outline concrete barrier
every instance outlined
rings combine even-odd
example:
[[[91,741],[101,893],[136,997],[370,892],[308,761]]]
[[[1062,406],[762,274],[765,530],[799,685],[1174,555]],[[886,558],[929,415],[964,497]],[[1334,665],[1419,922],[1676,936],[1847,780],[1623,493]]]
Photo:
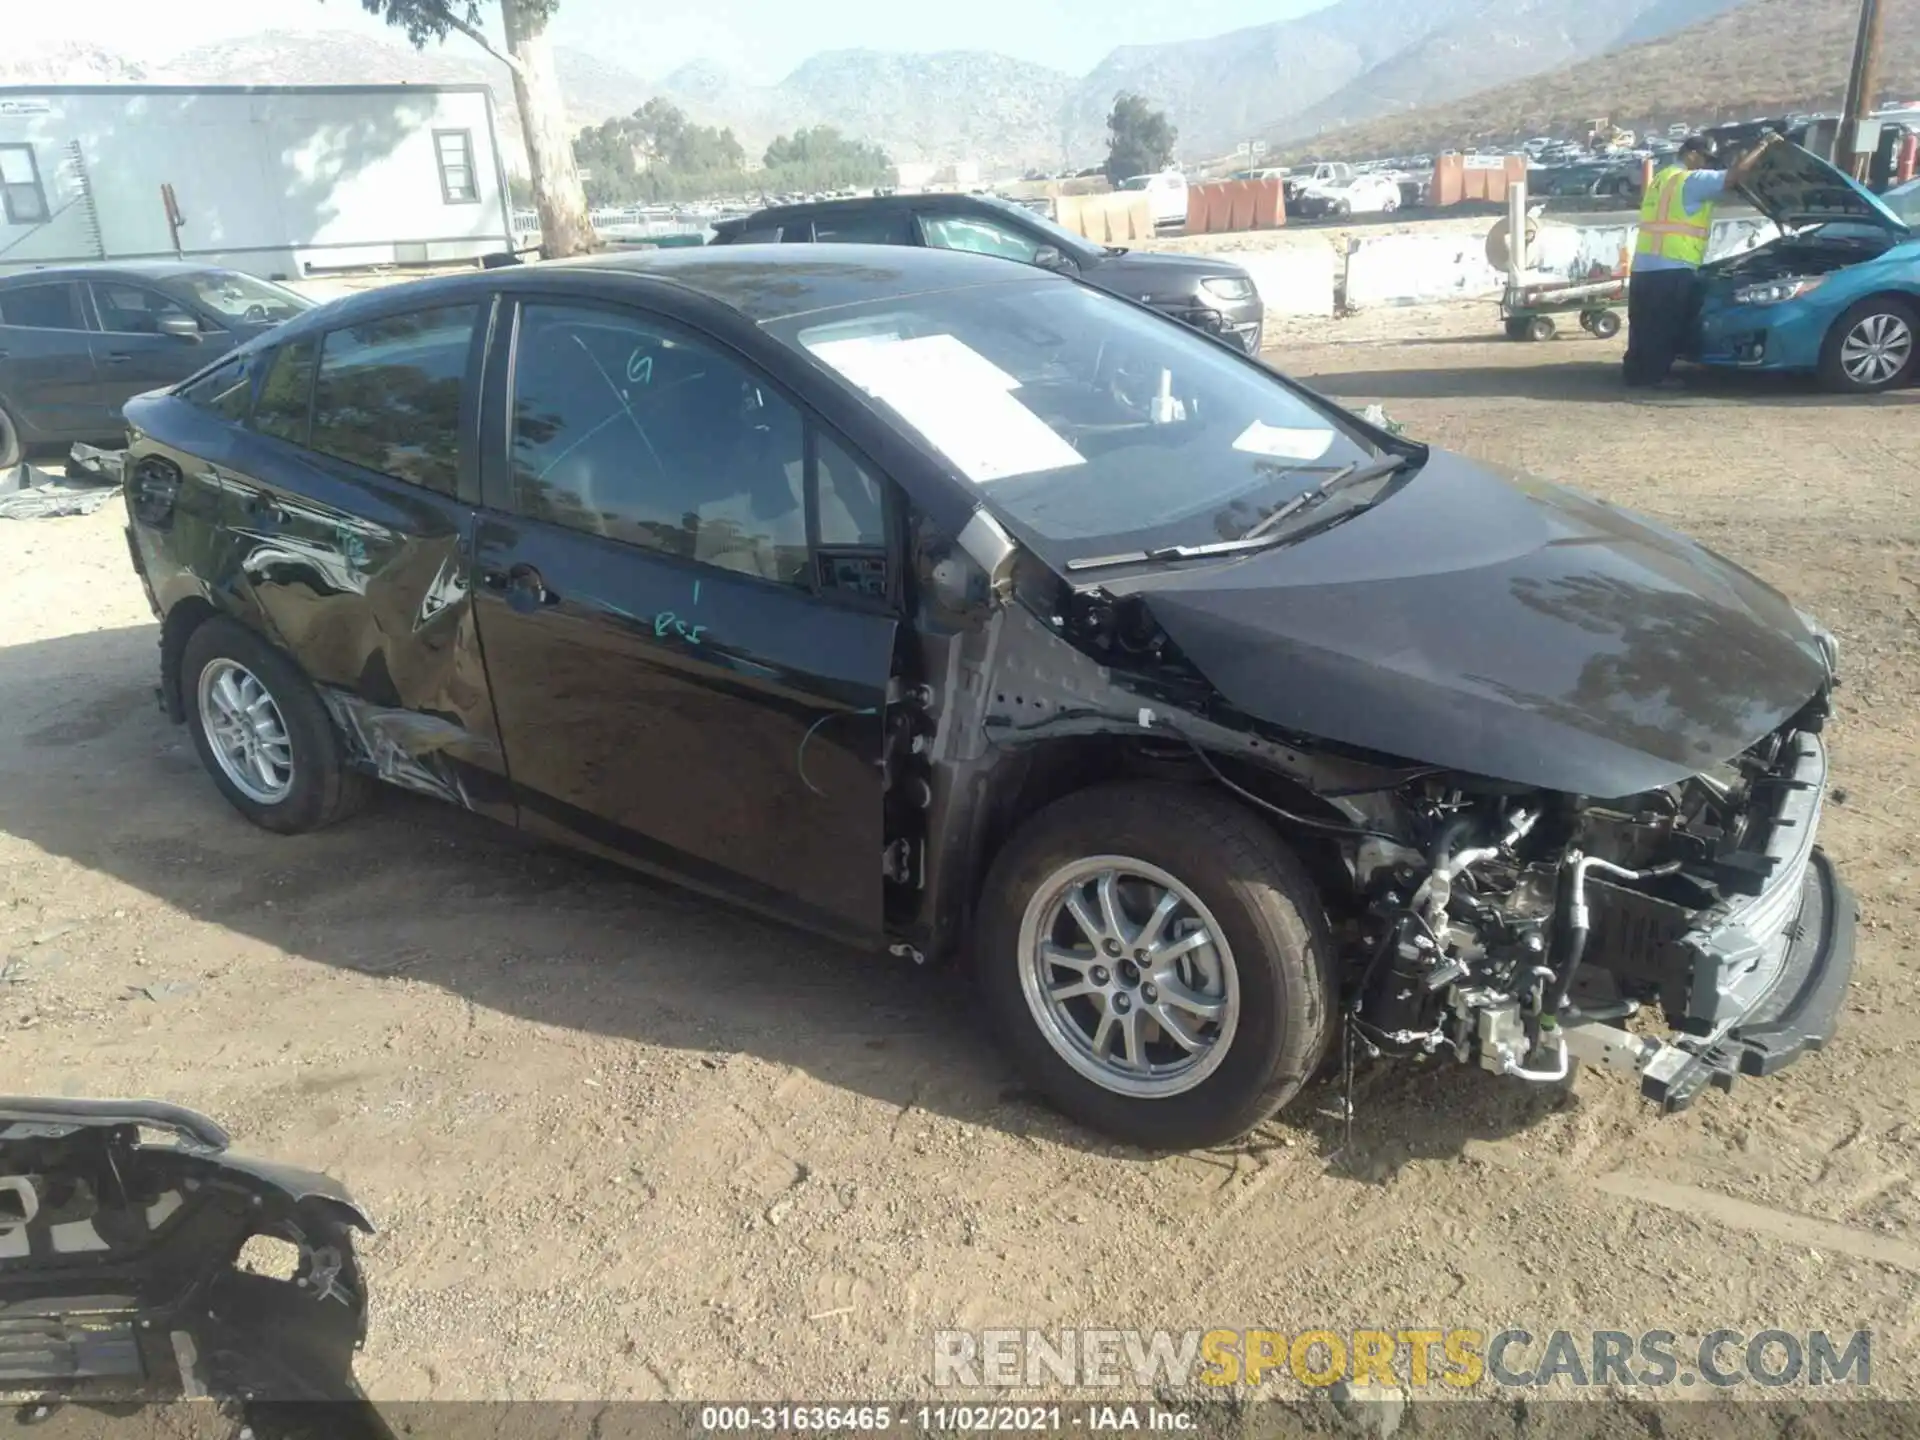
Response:
[[[1306,316],[1332,318],[1336,313],[1336,295],[1339,258],[1329,245],[1301,245],[1265,253],[1223,252],[1208,257],[1241,266],[1247,271],[1258,292],[1267,315]]]
[[[1345,261],[1345,305],[1352,309],[1498,296],[1505,286],[1505,273],[1488,263],[1485,244],[1489,226],[1447,234],[1367,236],[1351,239]],[[1546,224],[1540,228],[1530,254],[1530,270],[1577,279],[1630,264],[1638,233],[1635,225],[1574,226]],[[1757,216],[1736,216],[1715,221],[1707,257],[1712,261],[1749,250],[1778,234],[1774,225]]]

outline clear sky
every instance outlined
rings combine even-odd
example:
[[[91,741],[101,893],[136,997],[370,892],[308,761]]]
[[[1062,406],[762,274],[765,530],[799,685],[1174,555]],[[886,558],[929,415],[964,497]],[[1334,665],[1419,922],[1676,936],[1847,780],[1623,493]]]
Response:
[[[1328,0],[987,0],[884,5],[866,0],[562,0],[552,33],[556,43],[589,50],[645,76],[657,77],[688,61],[708,57],[756,81],[776,81],[807,55],[822,49],[865,48],[891,50],[988,49],[1083,74],[1115,46],[1201,37],[1308,12]],[[272,29],[332,29],[391,34],[353,0],[0,0],[0,31],[8,42],[85,41],[147,63],[162,63],[186,48]]]

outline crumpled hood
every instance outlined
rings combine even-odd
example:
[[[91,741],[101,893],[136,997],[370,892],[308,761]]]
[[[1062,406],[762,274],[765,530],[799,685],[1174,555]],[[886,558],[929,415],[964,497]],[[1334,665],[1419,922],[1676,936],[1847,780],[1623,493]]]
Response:
[[[1420,473],[1380,504],[1324,532],[1226,564],[1173,566],[1106,586],[1111,592],[1141,594],[1154,618],[1231,705],[1275,726],[1416,761],[1563,792],[1615,798],[1671,783],[1736,755],[1794,714],[1828,678],[1824,651],[1791,603],[1750,574],[1694,542],[1620,509],[1528,477],[1502,473],[1436,449]]]

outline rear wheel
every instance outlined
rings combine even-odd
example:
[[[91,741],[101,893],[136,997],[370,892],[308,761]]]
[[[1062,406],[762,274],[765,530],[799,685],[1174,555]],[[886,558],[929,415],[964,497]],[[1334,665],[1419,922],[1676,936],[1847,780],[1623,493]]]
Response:
[[[1543,342],[1552,340],[1557,333],[1557,326],[1551,317],[1542,315],[1534,317],[1527,322],[1526,336],[1530,341]]]
[[[1622,327],[1622,322],[1617,312],[1609,310],[1594,313],[1590,327],[1591,332],[1598,338],[1603,340],[1612,338],[1618,334]]]
[[[1155,1150],[1224,1144],[1244,1134],[1291,1100],[1325,1053],[1332,1022],[1332,949],[1319,897],[1290,851],[1261,820],[1230,801],[1181,786],[1108,785],[1071,795],[1033,817],[1001,854],[988,880],[980,915],[977,962],[984,998],[1000,1038],[1036,1087],[1071,1118],[1126,1142]]]
[[[0,407],[0,471],[11,470],[23,460],[24,448],[17,428],[4,407]]]
[[[315,690],[292,662],[257,635],[229,619],[208,618],[189,638],[183,656],[181,679],[189,725],[203,764],[229,802],[256,825],[281,833],[297,833],[322,827],[356,810],[368,787],[365,777],[348,769],[343,746]]]
[[[1914,309],[1897,298],[1875,298],[1860,302],[1845,313],[1828,334],[1820,360],[1820,379],[1828,388],[1846,393],[1876,393],[1906,382],[1913,375],[1916,353],[1916,321]]]

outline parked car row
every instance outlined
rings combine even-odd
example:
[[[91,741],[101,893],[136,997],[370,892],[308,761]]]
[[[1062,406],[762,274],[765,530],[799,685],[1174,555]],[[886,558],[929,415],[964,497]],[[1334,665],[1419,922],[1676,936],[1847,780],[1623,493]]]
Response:
[[[1521,1083],[1558,1084],[1576,1059],[1630,1070],[1665,1109],[1818,1048],[1835,1026],[1851,969],[1853,899],[1816,845],[1837,646],[1815,622],[1730,561],[1618,509],[1389,434],[1096,279],[1125,256],[1095,256],[1075,274],[928,236],[1031,217],[866,206],[755,216],[773,241],[497,269],[373,290],[298,314],[182,383],[128,402],[128,550],[160,625],[160,697],[235,810],[270,832],[297,833],[343,818],[377,778],[854,943],[927,963],[965,956],[984,995],[986,1023],[1036,1089],[1073,1117],[1132,1144],[1173,1149],[1230,1141],[1285,1105],[1339,1043],[1466,1063]],[[836,225],[908,226],[890,244],[830,243]]]

